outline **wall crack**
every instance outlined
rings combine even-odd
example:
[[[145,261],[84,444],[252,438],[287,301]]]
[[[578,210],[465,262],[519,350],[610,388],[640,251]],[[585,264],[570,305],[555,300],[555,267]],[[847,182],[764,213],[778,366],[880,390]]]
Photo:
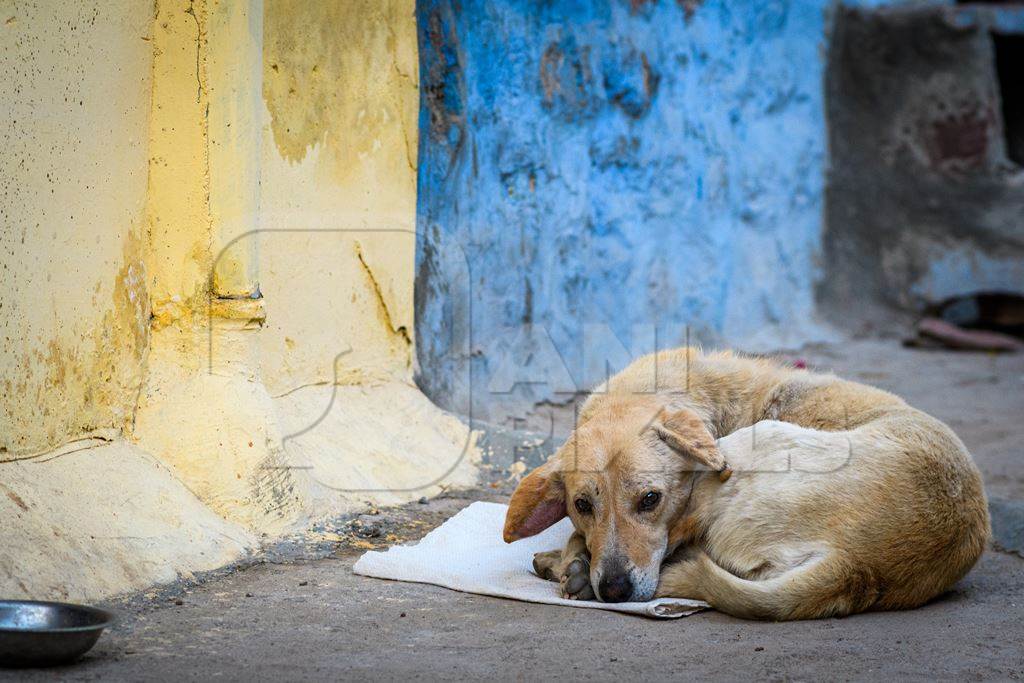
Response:
[[[203,89],[201,75],[201,53],[202,37],[203,33],[200,21],[194,9],[194,0],[190,0],[189,7],[184,11],[194,19],[197,28],[196,47],[196,71],[197,91],[196,102],[200,103]]]
[[[411,347],[412,341],[405,326],[396,326],[394,322],[379,283],[364,257],[361,247],[357,241],[355,244],[355,253],[369,281],[371,288],[374,293],[380,312],[389,330],[392,334],[400,337],[406,345]]]

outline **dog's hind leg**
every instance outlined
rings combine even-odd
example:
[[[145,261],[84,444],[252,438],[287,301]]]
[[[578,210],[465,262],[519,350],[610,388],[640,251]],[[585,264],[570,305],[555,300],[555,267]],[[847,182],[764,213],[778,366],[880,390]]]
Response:
[[[835,553],[816,557],[768,580],[749,580],[740,578],[720,567],[704,551],[699,551],[692,558],[663,567],[656,596],[701,599],[720,611],[739,617],[772,620],[808,619],[838,616],[864,611],[876,602],[878,595],[877,584],[871,578],[855,572]]]
[[[590,583],[590,557],[585,540],[581,534],[575,532],[570,538],[564,550],[535,553],[533,563],[534,569],[538,576],[545,579],[558,582],[560,586],[560,593],[562,597],[571,599],[592,600],[596,598]]]

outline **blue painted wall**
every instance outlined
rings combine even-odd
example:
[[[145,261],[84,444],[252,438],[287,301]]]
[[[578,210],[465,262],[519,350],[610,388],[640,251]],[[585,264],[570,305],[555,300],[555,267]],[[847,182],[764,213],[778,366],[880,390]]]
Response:
[[[538,399],[561,400],[565,391],[588,388],[606,369],[615,370],[638,350],[682,344],[689,325],[694,340],[750,346],[789,343],[821,334],[814,325],[813,291],[819,270],[826,137],[822,85],[827,2],[814,0],[760,0],[756,2],[672,0],[421,0],[418,4],[422,100],[419,157],[417,324],[419,381],[430,396],[444,407],[468,413],[491,422],[506,423]]]

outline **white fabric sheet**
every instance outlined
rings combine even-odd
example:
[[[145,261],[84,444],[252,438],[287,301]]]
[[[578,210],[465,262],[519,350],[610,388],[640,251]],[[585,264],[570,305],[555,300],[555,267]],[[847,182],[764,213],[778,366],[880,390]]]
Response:
[[[607,610],[663,618],[678,618],[706,609],[708,604],[694,600],[663,598],[645,602],[610,603],[570,600],[559,597],[557,583],[540,579],[532,570],[533,553],[563,548],[572,532],[571,521],[565,519],[536,536],[507,545],[501,537],[507,505],[475,501],[414,545],[396,546],[383,552],[369,551],[354,564],[354,573],[371,577],[431,584],[461,591],[531,602]]]

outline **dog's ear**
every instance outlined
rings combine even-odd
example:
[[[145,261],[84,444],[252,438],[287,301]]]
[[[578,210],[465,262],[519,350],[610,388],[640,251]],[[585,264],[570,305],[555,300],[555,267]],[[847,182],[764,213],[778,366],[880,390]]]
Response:
[[[698,462],[708,468],[719,473],[721,481],[725,481],[733,474],[731,469],[718,449],[714,438],[698,415],[692,411],[684,409],[677,411],[664,413],[651,425],[659,437],[674,450]]]
[[[508,543],[537,534],[554,524],[566,516],[565,490],[556,455],[544,465],[534,470],[521,481],[511,498],[505,520],[503,539]]]

